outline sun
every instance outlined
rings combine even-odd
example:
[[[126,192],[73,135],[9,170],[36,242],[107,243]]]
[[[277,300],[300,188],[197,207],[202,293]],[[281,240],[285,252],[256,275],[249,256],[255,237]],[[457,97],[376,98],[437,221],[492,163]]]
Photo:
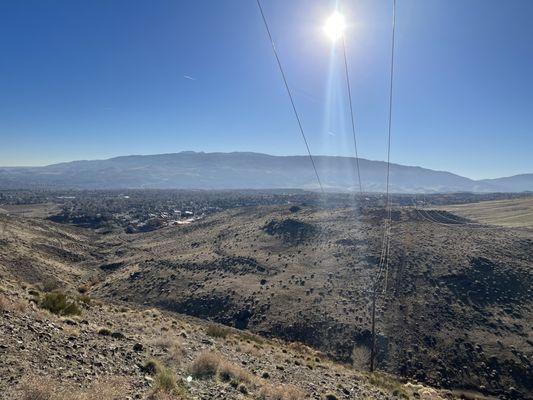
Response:
[[[346,28],[345,19],[343,15],[336,10],[326,21],[324,27],[324,31],[329,38],[334,42],[343,36],[345,28]]]

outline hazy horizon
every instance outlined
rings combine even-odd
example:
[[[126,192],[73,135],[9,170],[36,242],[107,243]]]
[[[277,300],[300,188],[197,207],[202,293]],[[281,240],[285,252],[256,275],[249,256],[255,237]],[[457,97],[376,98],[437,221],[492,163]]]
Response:
[[[150,156],[167,155],[185,153],[189,152],[209,154],[212,153],[253,153],[279,157],[309,157],[305,154],[274,154],[257,151],[232,151],[224,152],[195,150],[180,150],[182,151],[151,154],[130,154],[114,155],[102,158],[95,158],[77,159],[54,162],[49,164],[33,165],[0,165],[0,168],[25,168],[44,167],[59,164],[81,161],[102,161],[115,158],[139,156]],[[398,163],[391,163],[398,165],[412,167],[418,167],[439,172],[449,172],[459,176],[471,179],[475,181],[479,180],[511,177],[518,175],[532,174],[533,171],[527,171],[511,175],[505,175],[489,177],[474,178],[456,173],[452,171],[442,170],[427,167],[423,165],[414,165]],[[353,156],[332,155],[324,154],[314,154],[314,156],[321,157],[346,157],[353,158]],[[386,160],[376,160],[360,157],[362,159],[378,162],[386,162]]]

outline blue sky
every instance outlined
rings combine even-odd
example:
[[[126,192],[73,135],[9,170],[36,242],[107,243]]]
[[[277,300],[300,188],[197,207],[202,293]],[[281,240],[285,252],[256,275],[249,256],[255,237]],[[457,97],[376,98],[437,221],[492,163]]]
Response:
[[[100,158],[130,154],[148,154],[188,150],[209,151],[255,151],[276,154],[306,154],[254,0],[151,0],[4,0],[0,2],[0,166],[41,165],[63,161]],[[450,171],[473,178],[489,178],[533,171],[533,0],[398,0],[395,94],[391,161]],[[323,33],[322,25],[335,6],[334,0],[262,0],[314,154],[353,155],[346,92],[338,50]],[[360,154],[361,158],[385,160],[391,15],[391,0],[353,0],[340,4],[349,24],[346,34]]]

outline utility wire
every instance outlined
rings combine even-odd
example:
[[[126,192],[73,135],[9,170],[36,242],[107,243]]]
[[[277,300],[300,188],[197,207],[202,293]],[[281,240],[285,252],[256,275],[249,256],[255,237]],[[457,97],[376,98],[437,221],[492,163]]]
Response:
[[[355,121],[352,101],[351,88],[349,76],[349,72],[348,65],[345,39],[344,34],[342,37],[342,43],[344,60],[345,72],[349,102],[353,140],[355,155],[356,167],[359,186],[360,195],[363,195],[362,183],[361,178],[357,143],[356,136]]]
[[[393,11],[392,34],[391,59],[390,68],[389,104],[388,125],[388,134],[387,157],[387,168],[386,199],[388,211],[388,228],[386,249],[385,266],[386,271],[385,276],[388,277],[389,260],[390,240],[391,240],[390,235],[392,221],[391,218],[391,211],[389,183],[390,179],[390,161],[391,139],[392,122],[393,100],[394,65],[395,45],[395,36],[396,14],[396,0],[393,0]],[[387,285],[387,278],[385,281],[385,289]]]
[[[378,277],[373,286],[372,300],[371,323],[372,338],[370,362],[370,371],[373,372],[376,352],[375,323],[375,315],[377,291],[378,280],[383,270],[383,263],[385,264],[386,276],[388,275],[389,257],[390,250],[391,216],[390,191],[389,189],[390,181],[390,156],[391,142],[392,120],[393,98],[394,66],[395,41],[396,19],[396,0],[393,0],[392,23],[391,53],[390,68],[389,103],[388,126],[387,155],[386,193],[386,202],[385,207],[387,213],[384,226],[384,239],[382,243],[381,257]]]
[[[313,167],[316,177],[318,183],[322,193],[325,193],[312,155],[310,149],[299,115],[296,108],[292,93],[288,84],[284,70],[281,62],[265,15],[261,4],[260,0],[257,0],[257,4],[262,17],[263,22],[267,32],[269,40],[271,44],[273,52],[277,62],[278,67],[282,77],[286,90],[290,100],[295,117],[298,123],[299,128],[301,135],[306,147],[308,155]]]

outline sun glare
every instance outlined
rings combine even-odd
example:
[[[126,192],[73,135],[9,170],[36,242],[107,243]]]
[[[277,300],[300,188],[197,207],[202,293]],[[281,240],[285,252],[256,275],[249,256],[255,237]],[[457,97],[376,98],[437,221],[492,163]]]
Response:
[[[324,27],[324,31],[329,38],[333,41],[335,41],[342,37],[346,26],[345,23],[345,19],[343,15],[336,10],[326,21]]]

